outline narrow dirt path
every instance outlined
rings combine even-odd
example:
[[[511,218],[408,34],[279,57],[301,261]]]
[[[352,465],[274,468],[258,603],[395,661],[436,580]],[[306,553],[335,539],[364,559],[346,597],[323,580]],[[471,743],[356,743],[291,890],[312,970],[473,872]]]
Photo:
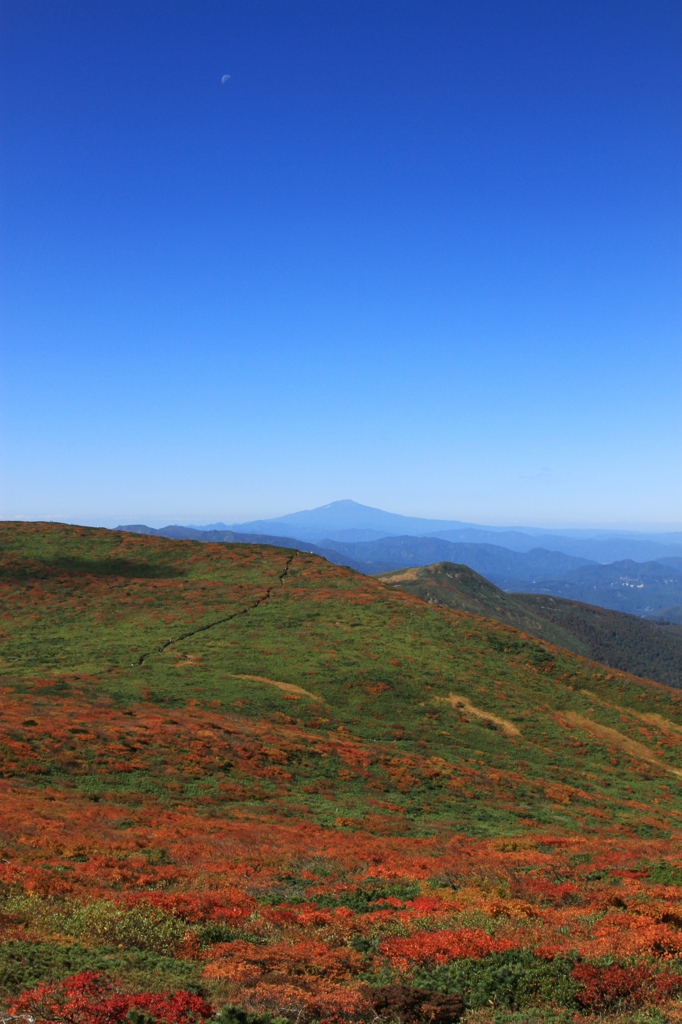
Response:
[[[483,721],[487,721],[492,723],[499,728],[500,732],[509,738],[517,737],[521,735],[519,728],[513,723],[476,707],[468,698],[451,693],[447,698],[440,698],[440,700],[450,703],[455,710],[464,712]]]
[[[581,728],[603,742],[619,749],[634,758],[649,763],[677,776],[682,778],[682,771],[666,763],[653,751],[645,745],[619,732],[613,728],[606,726],[573,712],[563,711],[557,714],[557,720],[563,723],[567,723],[571,726]]]
[[[239,674],[234,674],[233,678],[264,683],[274,686],[292,695],[299,696],[306,696],[314,701],[323,702],[321,697],[297,685],[275,680],[265,677],[255,675]]]
[[[141,666],[145,660],[155,653],[162,653],[171,645],[230,621],[242,615],[246,615],[260,606],[268,600],[275,589],[282,586],[287,575],[292,562],[298,552],[294,552],[286,561],[283,571],[278,574],[277,582],[267,588],[264,594],[249,605],[229,615],[170,639],[161,645],[157,651],[150,651],[140,656],[137,663],[137,667]]]

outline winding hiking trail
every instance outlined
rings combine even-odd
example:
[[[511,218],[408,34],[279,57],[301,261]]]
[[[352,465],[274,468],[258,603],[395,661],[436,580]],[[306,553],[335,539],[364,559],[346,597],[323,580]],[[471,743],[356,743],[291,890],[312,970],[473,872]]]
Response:
[[[154,653],[163,653],[167,648],[176,643],[230,621],[242,615],[248,614],[260,606],[268,600],[275,589],[282,586],[292,563],[298,552],[297,551],[287,558],[283,571],[278,574],[277,582],[267,588],[263,595],[246,607],[234,612],[229,615],[170,639],[161,645],[157,651],[150,651],[140,656],[137,663],[138,668]]]

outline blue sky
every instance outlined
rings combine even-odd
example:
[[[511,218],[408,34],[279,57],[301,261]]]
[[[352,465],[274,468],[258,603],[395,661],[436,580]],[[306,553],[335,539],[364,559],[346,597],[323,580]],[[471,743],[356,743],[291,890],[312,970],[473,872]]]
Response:
[[[239,520],[276,515],[346,497],[401,513],[497,524],[670,526],[682,524],[682,8],[677,0],[538,0],[200,0],[12,1],[3,5],[2,516],[98,523]]]

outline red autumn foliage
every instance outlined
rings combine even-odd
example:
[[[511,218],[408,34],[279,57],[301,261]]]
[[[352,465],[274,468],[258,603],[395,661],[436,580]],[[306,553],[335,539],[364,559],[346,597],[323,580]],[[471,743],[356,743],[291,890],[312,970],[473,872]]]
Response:
[[[266,977],[252,988],[242,989],[239,994],[239,1000],[247,1009],[260,1014],[267,1013],[276,1016],[286,1016],[300,1024],[309,1024],[314,1021],[323,1021],[327,1024],[350,1024],[350,1022],[371,1020],[374,1015],[364,987],[352,987],[319,980],[310,982],[304,979],[284,979]]]
[[[119,1024],[133,1010],[166,1024],[200,1024],[212,1015],[212,1008],[202,997],[186,992],[178,992],[169,996],[150,994],[127,995],[112,993],[97,971],[77,974],[61,982],[44,984],[22,994],[10,1009],[11,1015],[27,1015],[47,1024]]]
[[[465,958],[479,959],[492,953],[502,952],[513,947],[513,943],[509,940],[492,938],[480,929],[446,930],[432,932],[420,931],[406,938],[397,937],[388,939],[381,944],[381,952],[385,954],[393,967],[407,969],[410,965],[426,963],[442,964],[457,958]]]
[[[324,701],[315,703],[317,718],[240,714],[250,694],[228,706],[199,695],[168,703],[154,691],[152,672],[126,708],[96,676],[51,670],[51,677],[4,686],[0,732],[0,796],[6,821],[0,867],[3,930],[9,941],[99,947],[106,942],[128,951],[147,947],[125,925],[125,915],[147,928],[142,940],[154,949],[153,928],[170,926],[172,954],[193,968],[213,998],[300,1022],[371,1021],[373,1012],[394,1014],[405,1024],[418,1015],[434,1024],[456,1019],[459,1001],[413,988],[411,973],[460,958],[480,959],[505,950],[533,950],[548,960],[572,950],[587,960],[574,969],[581,1007],[590,1014],[665,1002],[681,993],[678,975],[658,968],[662,961],[677,962],[682,951],[682,868],[678,838],[666,838],[682,819],[659,783],[657,839],[641,840],[631,821],[646,824],[654,808],[611,789],[536,778],[523,762],[431,756],[428,747],[364,742],[351,728],[330,723]],[[209,1004],[185,991],[170,996],[122,993],[126,977],[106,984],[98,974],[83,974],[27,992],[11,1008],[48,1024],[120,1024],[131,1011],[173,1024],[200,1024],[210,1012]],[[416,830],[400,793],[436,806],[442,794],[495,803],[501,811],[514,810],[519,785],[560,805],[566,830],[556,836],[532,821],[532,805],[515,838],[479,839],[452,833],[452,819],[436,820],[429,834]],[[282,568],[254,550],[238,559],[259,571],[246,585],[184,579],[181,617],[192,627],[258,599]],[[110,585],[89,574],[73,606],[56,573],[54,591],[45,590],[39,604],[24,591],[9,596],[26,621],[58,611],[91,615],[108,635],[111,618]],[[142,633],[157,630],[162,641],[175,630],[164,604],[169,581],[152,578],[119,586],[120,609],[135,603],[140,650],[152,647]],[[364,788],[364,818],[334,813],[325,827],[306,794],[334,796],[336,779]],[[172,644],[163,657],[183,687],[200,680],[201,655]],[[98,907],[109,920],[101,934],[60,932],[51,913],[58,905],[63,921]],[[359,668],[351,687],[376,699],[394,689]],[[373,993],[364,981],[389,967],[401,975],[388,994]],[[304,578],[329,572],[309,563],[286,586],[291,596]],[[377,599],[368,582],[347,598],[357,606]],[[314,601],[335,600],[341,579],[317,590]],[[271,636],[258,657],[278,658],[277,640]],[[680,733],[664,733],[662,741],[675,747]],[[299,681],[314,688],[315,674],[304,672]],[[238,557],[217,547],[210,558]],[[139,542],[122,537],[132,556]],[[596,966],[606,956],[621,966]],[[486,931],[463,926],[484,920]],[[257,671],[234,663],[229,670]]]
[[[550,880],[540,880],[525,884],[526,892],[537,900],[557,906],[580,902],[580,888],[574,884],[567,882],[557,884]]]
[[[324,942],[305,939],[296,943],[282,942],[261,946],[239,940],[215,945],[207,956],[211,961],[205,972],[205,976],[211,978],[221,978],[244,984],[255,983],[262,975],[274,972],[291,978],[305,976],[321,976],[335,982],[350,978],[362,968],[363,962],[361,955],[347,946],[334,947]]]
[[[679,994],[682,989],[682,976],[667,970],[655,975],[649,966],[645,964],[629,967],[614,965],[602,967],[585,964],[579,964],[573,969],[572,976],[583,985],[576,996],[581,1006],[593,1013],[605,1011],[615,1008],[633,1009],[647,1004],[663,1002]]]
[[[179,892],[171,893],[157,892],[128,894],[125,902],[129,906],[140,903],[155,907],[168,913],[176,915],[186,922],[193,923],[203,921],[217,922],[235,925],[247,918],[254,909],[254,901],[245,898],[243,894],[234,891],[229,893],[202,893],[192,894]]]

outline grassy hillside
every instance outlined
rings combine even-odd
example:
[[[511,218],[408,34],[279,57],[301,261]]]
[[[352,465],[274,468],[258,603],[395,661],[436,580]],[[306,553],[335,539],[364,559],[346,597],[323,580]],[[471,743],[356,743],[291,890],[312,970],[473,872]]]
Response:
[[[612,1020],[677,1021],[682,945],[682,707],[679,693],[588,662],[497,622],[439,607],[309,554],[269,547],[199,543],[56,525],[12,523],[2,527],[1,587],[2,605],[0,764],[4,820],[0,837],[0,994],[13,1014],[84,1024],[196,1023],[217,1014],[222,1022],[411,1021],[578,1021],[603,1012]]]
[[[299,548],[310,553],[314,553],[336,564],[342,564],[361,571],[367,571],[365,565],[332,549],[326,549],[305,541],[299,541],[293,538],[252,534],[237,533],[227,529],[223,530],[214,529],[208,530],[201,530],[193,527],[171,526],[155,529],[142,524],[118,526],[117,530],[167,538],[177,540],[195,540],[205,542],[217,542],[263,544]]]
[[[541,595],[505,593],[468,567],[445,562],[416,569],[409,569],[381,575],[383,581],[432,603],[493,618],[604,664],[675,687],[682,687],[682,628],[677,625],[662,625],[633,616],[573,601]]]
[[[581,644],[576,645],[573,637],[569,632],[554,624],[522,603],[522,595],[509,595],[468,566],[445,561],[426,566],[399,570],[382,574],[377,578],[391,587],[398,588],[432,604],[442,606],[495,620],[585,656],[589,656],[589,650]]]

